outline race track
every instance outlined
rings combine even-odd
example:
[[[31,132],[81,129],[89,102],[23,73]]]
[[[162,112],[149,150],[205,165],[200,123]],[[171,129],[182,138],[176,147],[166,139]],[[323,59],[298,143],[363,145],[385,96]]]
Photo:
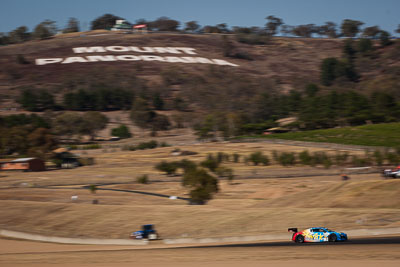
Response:
[[[236,267],[245,265],[252,266],[303,266],[315,266],[319,265],[328,266],[340,265],[347,266],[397,266],[400,259],[400,236],[388,236],[384,237],[364,238],[351,239],[347,242],[327,243],[313,243],[297,244],[290,241],[235,244],[217,244],[200,246],[151,244],[147,246],[77,245],[45,243],[19,240],[0,239],[0,266],[74,266],[83,267],[106,266],[132,266],[133,262],[137,266],[185,266],[189,267],[206,266],[231,266]]]

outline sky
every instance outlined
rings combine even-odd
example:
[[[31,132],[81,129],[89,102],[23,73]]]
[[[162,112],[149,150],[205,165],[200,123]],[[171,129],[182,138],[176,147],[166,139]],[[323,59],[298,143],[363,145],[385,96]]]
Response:
[[[394,35],[399,36],[395,31],[400,23],[400,0],[196,0],[72,0],[0,0],[0,32],[9,32],[20,26],[27,26],[31,32],[36,25],[47,19],[55,21],[60,29],[65,27],[69,17],[75,17],[80,21],[81,29],[87,31],[90,27],[90,22],[102,15],[108,13],[122,17],[133,23],[139,19],[154,20],[162,16],[166,16],[179,21],[183,24],[189,21],[196,20],[201,26],[225,23],[230,27],[235,26],[247,27],[252,26],[263,27],[266,22],[265,18],[271,14],[282,19],[284,23],[290,25],[311,24],[321,25],[328,21],[336,22],[339,26],[344,19],[352,19],[364,22],[363,28],[376,25]]]

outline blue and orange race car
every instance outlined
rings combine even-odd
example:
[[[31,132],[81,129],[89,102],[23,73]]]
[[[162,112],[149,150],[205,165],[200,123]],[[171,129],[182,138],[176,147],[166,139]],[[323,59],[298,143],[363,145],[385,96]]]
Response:
[[[343,241],[347,241],[347,234],[334,231],[331,230],[327,228],[321,227],[312,227],[299,232],[297,228],[289,228],[288,231],[293,232],[292,240],[297,243],[312,242],[330,242]]]

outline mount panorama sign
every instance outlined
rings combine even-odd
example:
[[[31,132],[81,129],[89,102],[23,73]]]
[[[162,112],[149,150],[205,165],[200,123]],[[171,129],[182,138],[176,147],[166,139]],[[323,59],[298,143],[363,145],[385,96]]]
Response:
[[[210,59],[196,56],[197,54],[194,48],[184,47],[147,47],[125,46],[93,46],[91,47],[76,47],[72,49],[75,54],[83,54],[85,55],[66,57],[40,58],[35,60],[36,65],[61,64],[81,63],[100,62],[127,61],[151,61],[173,63],[209,64],[230,66],[234,67],[238,67],[239,65],[220,59]],[[171,54],[167,56],[163,55],[156,55],[159,54]],[[111,53],[119,53],[117,54],[109,54]],[[136,53],[134,54],[126,54],[128,53]],[[97,53],[94,56],[93,53]]]

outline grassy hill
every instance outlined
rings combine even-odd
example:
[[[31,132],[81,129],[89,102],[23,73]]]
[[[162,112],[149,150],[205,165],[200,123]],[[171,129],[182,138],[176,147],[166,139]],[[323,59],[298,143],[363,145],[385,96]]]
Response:
[[[344,144],[354,145],[373,146],[398,147],[400,146],[400,123],[389,123],[385,124],[366,125],[355,127],[347,127],[339,128],[308,131],[277,134],[259,136],[261,138],[276,138],[280,139],[304,141],[317,142],[322,142]]]

